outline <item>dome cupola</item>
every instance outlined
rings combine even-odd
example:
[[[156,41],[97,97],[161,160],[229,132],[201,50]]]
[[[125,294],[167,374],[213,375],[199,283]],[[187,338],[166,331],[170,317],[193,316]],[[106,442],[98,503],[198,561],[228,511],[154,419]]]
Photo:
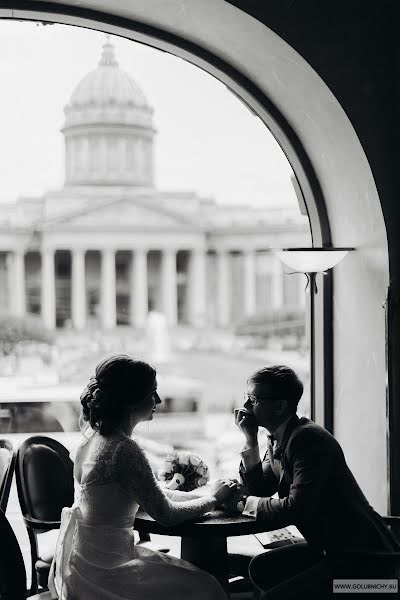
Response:
[[[114,48],[107,37],[98,66],[84,77],[75,88],[65,109],[65,121],[62,131],[65,137],[66,161],[66,184],[81,185],[87,184],[94,185],[130,185],[153,186],[153,140],[155,131],[152,123],[153,111],[140,87],[127,73],[120,68],[115,56]]]

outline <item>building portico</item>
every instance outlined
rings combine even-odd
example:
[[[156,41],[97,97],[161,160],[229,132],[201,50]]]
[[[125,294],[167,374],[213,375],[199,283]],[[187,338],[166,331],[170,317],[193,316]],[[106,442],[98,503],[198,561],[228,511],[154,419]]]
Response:
[[[181,322],[197,327],[212,321],[215,326],[226,327],[232,323],[232,307],[236,303],[236,310],[244,319],[269,306],[266,298],[265,307],[257,305],[257,257],[261,256],[270,263],[269,280],[271,287],[269,298],[273,298],[273,305],[280,299],[280,307],[283,303],[284,273],[276,268],[278,262],[271,251],[257,248],[236,250],[235,254],[226,249],[216,251],[197,246],[192,247],[172,246],[159,249],[151,247],[150,242],[146,249],[142,246],[130,249],[108,246],[101,249],[79,245],[67,250],[45,245],[35,251],[30,248],[4,252],[5,260],[0,262],[8,287],[7,302],[2,308],[5,312],[21,317],[40,312],[45,327],[51,330],[68,322],[78,332],[87,328],[90,317],[96,317],[98,325],[105,330],[114,329],[120,321],[140,329],[145,326],[150,308],[164,313],[171,328]],[[240,285],[245,293],[239,298],[233,298],[231,280],[236,270],[236,276],[241,276]],[[218,284],[214,292],[214,298],[210,298],[208,281],[210,266],[215,261],[215,276]],[[178,318],[178,299],[179,275],[183,276],[183,306],[181,312],[184,317]],[[185,272],[177,273],[177,259],[179,251],[188,255]],[[124,314],[117,314],[118,296],[126,299]],[[304,282],[300,280],[298,297],[293,299],[293,304],[301,305],[301,294],[304,290]],[[35,278],[27,277],[33,263],[41,265]],[[156,282],[159,293],[149,291],[149,278]],[[158,255],[158,260],[152,264],[147,260],[150,251]],[[213,319],[210,300],[215,301],[217,309]],[[93,283],[92,271],[99,271],[98,281]],[[120,252],[123,256],[119,263],[116,255]],[[239,262],[241,269],[235,268],[233,262]],[[93,269],[94,261],[98,262],[98,269]],[[39,312],[37,308],[37,296],[39,296]],[[119,270],[123,276],[118,277]]]

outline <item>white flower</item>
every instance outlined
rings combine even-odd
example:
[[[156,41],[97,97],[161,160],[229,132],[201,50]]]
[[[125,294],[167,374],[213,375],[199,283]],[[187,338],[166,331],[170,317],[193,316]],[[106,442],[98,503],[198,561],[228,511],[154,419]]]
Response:
[[[182,465],[189,465],[190,459],[191,458],[189,453],[187,452],[181,452],[179,456],[179,458],[178,463]]]
[[[201,460],[198,456],[194,455],[191,455],[189,458],[190,463],[194,466],[196,466],[200,465],[202,461]]]
[[[178,454],[175,452],[171,452],[173,453],[168,453],[165,460],[167,461],[165,462],[172,462],[170,463],[177,461],[178,457]]]

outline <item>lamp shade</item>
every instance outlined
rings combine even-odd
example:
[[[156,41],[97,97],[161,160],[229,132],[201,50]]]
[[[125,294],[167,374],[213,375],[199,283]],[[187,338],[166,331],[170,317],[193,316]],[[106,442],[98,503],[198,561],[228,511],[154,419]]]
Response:
[[[347,255],[348,251],[353,250],[353,248],[323,248],[314,247],[310,248],[288,248],[276,251],[275,253],[280,260],[287,266],[297,272],[308,273],[314,273],[323,272],[334,267]]]

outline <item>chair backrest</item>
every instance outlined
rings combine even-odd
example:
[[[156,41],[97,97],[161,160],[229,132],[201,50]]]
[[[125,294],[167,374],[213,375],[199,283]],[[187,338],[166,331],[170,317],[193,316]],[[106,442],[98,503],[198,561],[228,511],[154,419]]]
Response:
[[[13,600],[25,600],[27,592],[26,589],[26,573],[22,554],[17,540],[13,530],[3,511],[0,510],[0,598],[9,598]]]
[[[15,469],[18,494],[22,513],[26,516],[43,521],[56,521],[60,519],[62,508],[73,504],[74,498],[73,467],[68,451],[60,442],[45,436],[33,436],[25,440],[18,449]]]
[[[0,508],[5,514],[7,506],[10,492],[11,484],[15,466],[16,456],[12,443],[8,440],[0,439]]]

